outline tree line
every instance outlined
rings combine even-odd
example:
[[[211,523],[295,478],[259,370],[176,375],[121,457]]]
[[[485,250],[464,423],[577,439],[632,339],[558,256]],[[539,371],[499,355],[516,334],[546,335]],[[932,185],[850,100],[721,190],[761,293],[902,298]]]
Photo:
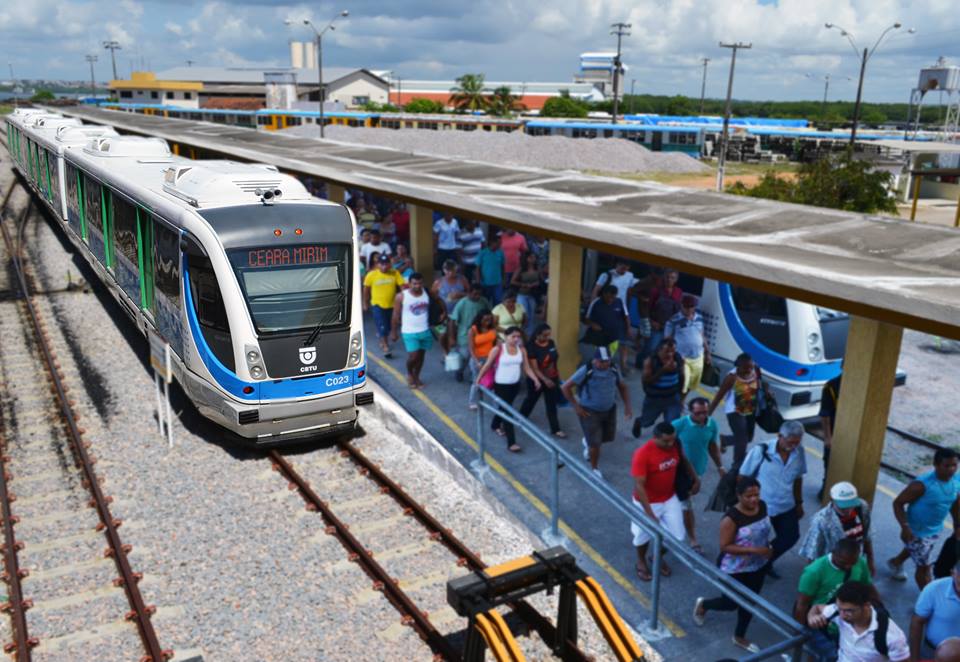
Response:
[[[426,113],[445,113],[448,107],[459,113],[479,112],[501,117],[512,116],[526,109],[510,86],[500,86],[494,89],[487,88],[484,74],[470,73],[457,78],[447,103],[423,98],[415,98],[403,106],[371,103],[364,106],[368,111]],[[807,119],[817,126],[828,127],[844,125],[852,121],[854,113],[854,103],[850,101],[829,101],[825,104],[817,100],[797,101],[764,101],[732,100],[732,114],[736,117],[766,117]],[[700,99],[681,95],[628,95],[621,99],[619,113],[627,114],[700,115]],[[612,112],[612,100],[590,102],[572,98],[567,91],[561,91],[561,96],[548,99],[539,115],[543,117],[587,117],[590,112]],[[909,110],[909,103],[862,103],[861,122],[870,125],[907,122]],[[922,108],[921,123],[935,125],[943,121],[944,109],[939,106],[929,105]],[[705,99],[703,107],[703,115],[719,116],[723,114],[725,101],[721,99]]]

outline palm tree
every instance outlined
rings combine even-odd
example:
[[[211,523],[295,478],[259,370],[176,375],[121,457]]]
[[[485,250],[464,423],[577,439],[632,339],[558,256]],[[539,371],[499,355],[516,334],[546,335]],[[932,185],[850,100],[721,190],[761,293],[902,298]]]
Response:
[[[485,76],[481,74],[465,74],[455,80],[457,85],[451,89],[450,102],[458,112],[485,110],[488,105],[488,100],[484,93]]]
[[[498,116],[508,116],[517,111],[525,110],[526,106],[519,102],[520,97],[513,95],[510,86],[501,86],[493,90],[488,102],[491,112]]]

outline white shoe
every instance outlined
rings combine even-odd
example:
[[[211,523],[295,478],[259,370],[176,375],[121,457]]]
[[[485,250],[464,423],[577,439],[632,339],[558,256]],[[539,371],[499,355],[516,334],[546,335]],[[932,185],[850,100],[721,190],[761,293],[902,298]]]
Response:
[[[591,470],[594,476],[601,480],[604,480],[604,477],[602,473],[599,469],[595,468]]]
[[[583,450],[582,453],[584,460],[589,460],[589,448],[585,438],[582,438],[582,446]]]
[[[898,581],[906,581],[907,577],[903,569],[903,565],[895,563],[892,559],[887,560],[887,565],[891,573],[891,578]]]
[[[697,626],[704,626],[706,612],[700,613],[703,604],[706,599],[702,597],[698,597],[695,602],[692,617],[693,620]]]

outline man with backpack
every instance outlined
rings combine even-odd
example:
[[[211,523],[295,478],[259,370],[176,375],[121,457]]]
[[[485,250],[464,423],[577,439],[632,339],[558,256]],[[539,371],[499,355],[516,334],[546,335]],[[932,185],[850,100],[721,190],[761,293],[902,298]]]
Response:
[[[803,516],[802,487],[803,476],[807,471],[804,453],[801,443],[804,432],[802,424],[797,421],[786,421],[781,426],[776,440],[757,444],[746,456],[739,470],[741,474],[755,476],[761,486],[761,495],[767,506],[769,515],[777,535],[773,545],[773,554],[767,571],[772,580],[780,576],[773,570],[773,563],[795,545],[800,536],[799,523]]]
[[[794,608],[794,617],[799,623],[806,624],[812,611],[811,607],[823,607],[833,602],[836,598],[839,587],[850,581],[871,583],[872,579],[861,551],[859,543],[848,537],[840,540],[830,554],[821,557],[806,566],[800,578],[798,586],[798,595]],[[821,659],[829,660],[836,650],[835,626],[819,632],[810,640],[810,645],[821,654]]]
[[[633,415],[628,388],[616,367],[612,366],[611,355],[607,347],[600,346],[596,349],[591,363],[582,365],[561,387],[564,396],[573,407],[579,418],[583,434],[584,456],[590,463],[593,472],[599,479],[604,478],[598,467],[601,444],[607,442],[613,442],[616,434],[616,393],[619,392],[624,404],[624,417],[629,420]],[[578,388],[574,395],[574,386]]]
[[[830,490],[831,502],[816,513],[813,517],[809,528],[800,544],[799,555],[809,561],[819,558],[834,548],[837,542],[844,538],[851,538],[861,543],[871,575],[876,576],[872,540],[870,534],[871,521],[869,504],[859,497],[855,486],[848,482],[838,482]]]
[[[904,633],[891,618],[886,609],[879,603],[874,587],[867,583],[850,580],[841,585],[837,591],[835,601],[827,605],[815,605],[810,611],[806,622],[813,628],[824,628],[834,621],[838,632],[838,662],[904,662],[910,659],[910,653]]]

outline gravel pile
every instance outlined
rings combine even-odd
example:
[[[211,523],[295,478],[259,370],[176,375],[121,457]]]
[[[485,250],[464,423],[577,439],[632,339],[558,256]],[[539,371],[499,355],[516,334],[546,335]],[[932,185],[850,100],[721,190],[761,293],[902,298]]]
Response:
[[[339,543],[325,533],[318,514],[306,511],[300,499],[260,455],[220,445],[221,431],[196,416],[173,388],[175,448],[169,449],[156,430],[152,381],[144,340],[108,295],[95,286],[92,293],[57,293],[48,297],[57,317],[72,328],[73,352],[62,337],[57,339],[57,351],[68,373],[78,363],[98,368],[101,384],[73,383],[72,391],[108,493],[115,497],[114,509],[125,521],[120,533],[134,549],[132,560],[145,577],[140,584],[146,602],[159,608],[153,620],[162,646],[177,651],[179,660],[200,653],[206,662],[243,660],[276,661],[432,659],[428,650],[380,594],[371,590],[371,581],[346,555]],[[363,417],[367,435],[357,442],[363,451],[388,466],[391,474],[492,564],[527,553],[540,545],[515,521],[478,496],[479,485],[460,485],[398,440],[401,436],[371,412]],[[45,256],[36,266],[41,286],[52,291],[66,286],[68,272],[75,283],[80,270],[48,225],[34,216],[26,233],[33,254]],[[114,660],[118,650],[129,651],[130,641],[107,632],[93,644],[94,657],[78,655],[75,648],[65,647],[44,656],[44,661],[83,659]],[[290,458],[311,475],[335,453],[316,449]],[[608,651],[600,635],[584,626],[584,646],[603,656]],[[545,649],[538,643],[528,659],[546,659]],[[360,497],[365,490],[355,492],[343,481],[344,498]],[[444,595],[429,595],[431,607],[440,608]],[[17,210],[26,204],[22,192],[12,200]],[[362,508],[345,512],[352,518],[364,515]],[[557,607],[544,605],[548,614]]]
[[[332,125],[325,128],[325,137],[329,140],[391,148],[404,152],[451,158],[548,169],[615,172],[622,173],[699,173],[710,170],[705,165],[686,154],[674,152],[653,152],[634,142],[617,138],[579,139],[556,136],[530,136],[522,132],[504,133],[470,132],[453,130],[439,131],[420,129],[384,129],[358,128]],[[317,126],[306,125],[288,129],[283,132],[304,137],[318,138]]]

